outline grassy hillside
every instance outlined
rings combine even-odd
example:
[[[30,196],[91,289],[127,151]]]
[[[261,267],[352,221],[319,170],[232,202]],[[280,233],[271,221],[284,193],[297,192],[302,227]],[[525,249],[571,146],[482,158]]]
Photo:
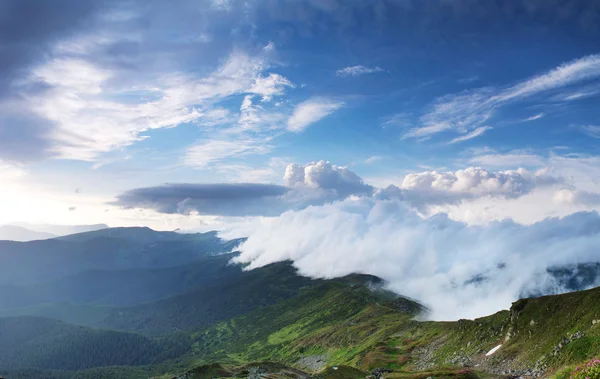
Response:
[[[0,367],[8,371],[8,378],[154,378],[169,379],[188,371],[181,379],[210,378],[220,371],[223,376],[242,377],[257,374],[280,378],[301,378],[317,372],[321,378],[363,378],[374,369],[377,375],[385,371],[385,378],[420,378],[434,377],[465,379],[513,375],[538,376],[560,375],[563,369],[587,360],[600,352],[600,288],[576,293],[519,300],[509,309],[480,319],[451,322],[421,322],[414,319],[424,309],[418,304],[377,288],[381,281],[371,276],[357,275],[331,280],[311,280],[297,275],[289,263],[281,263],[242,273],[227,280],[215,280],[201,289],[157,301],[109,311],[102,323],[105,327],[142,332],[146,334],[80,327],[53,320],[32,317],[0,318]],[[492,348],[500,346],[494,354],[486,355]]]
[[[264,307],[277,303],[282,300],[296,296],[306,287],[314,286],[321,282],[297,275],[294,268],[288,263],[277,263],[259,269],[246,272],[229,280],[215,281],[214,285],[207,285],[200,289],[158,301],[121,309],[111,313],[100,325],[109,328],[141,332],[152,335],[169,333],[176,330],[191,330],[212,324],[224,320]]]

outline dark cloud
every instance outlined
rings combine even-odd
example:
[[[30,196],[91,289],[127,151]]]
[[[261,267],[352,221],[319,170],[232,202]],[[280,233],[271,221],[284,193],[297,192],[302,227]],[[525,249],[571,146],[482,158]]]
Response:
[[[86,27],[86,23],[94,13],[108,4],[108,0],[55,0],[51,1],[41,0],[1,0],[0,5],[0,96],[7,93],[14,79],[23,75],[25,70],[43,58],[54,42]]]
[[[132,189],[118,196],[116,201],[111,204],[129,208],[144,208],[153,209],[159,212],[171,214],[176,213],[188,213],[192,211],[197,211],[202,214],[230,216],[265,215],[273,215],[281,213],[281,203],[285,201],[284,196],[288,193],[289,189],[280,185],[244,183],[235,183],[231,184],[166,184],[161,186]]]

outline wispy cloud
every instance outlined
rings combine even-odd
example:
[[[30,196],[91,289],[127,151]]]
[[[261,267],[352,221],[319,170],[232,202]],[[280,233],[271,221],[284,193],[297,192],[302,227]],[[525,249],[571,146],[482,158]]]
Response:
[[[293,113],[287,123],[287,130],[294,132],[300,132],[304,130],[312,124],[322,119],[342,107],[345,103],[332,99],[320,97],[316,97],[308,100],[297,105]]]
[[[252,154],[266,154],[273,148],[266,140],[247,139],[211,140],[195,144],[187,149],[184,159],[184,163],[188,166],[196,168],[204,168],[211,164],[222,160],[226,158],[235,157],[239,157]]]
[[[410,114],[406,112],[400,112],[393,115],[382,118],[381,126],[385,128],[392,127],[408,127],[412,125],[412,118]]]
[[[576,127],[589,136],[595,138],[600,138],[600,125],[581,125]]]
[[[545,115],[546,114],[542,112],[530,117],[524,119],[521,121],[525,122],[537,120],[543,118]]]
[[[449,142],[449,144],[453,144],[461,142],[475,138],[482,135],[487,131],[493,128],[488,126],[485,126],[477,128],[471,132],[459,137],[457,137],[453,139]]]
[[[469,159],[469,163],[472,164],[485,167],[539,167],[546,164],[545,160],[540,156],[527,151],[512,151],[507,153],[485,152],[476,155]]]
[[[356,65],[354,66],[350,66],[336,71],[336,75],[341,77],[354,76],[358,76],[367,74],[371,74],[385,71],[381,68],[376,66],[372,68],[361,65]]]
[[[372,164],[382,160],[383,158],[382,156],[374,155],[375,156],[371,156],[364,160],[366,161],[363,161],[367,164]]]
[[[487,124],[489,119],[501,108],[507,104],[538,95],[600,76],[600,55],[590,55],[561,65],[554,69],[506,88],[499,88],[487,87],[445,96],[438,99],[422,117],[420,126],[410,129],[404,134],[404,138],[414,138],[425,139],[435,134],[450,130],[462,134],[472,133],[471,131]]]
[[[269,44],[259,54],[251,55],[237,51],[231,53],[223,63],[212,72],[200,76],[194,73],[168,72],[158,74],[151,80],[143,79],[144,83],[137,83],[135,78],[129,79],[134,83],[124,81],[119,70],[94,61],[83,53],[75,58],[61,50],[54,53],[62,57],[52,59],[34,68],[29,78],[29,84],[46,83],[52,87],[25,98],[27,108],[35,115],[51,123],[52,127],[48,134],[49,146],[48,151],[60,158],[94,161],[105,153],[128,146],[145,138],[142,133],[148,130],[173,127],[186,123],[192,123],[202,126],[211,126],[231,120],[227,110],[219,107],[219,103],[235,95],[246,94],[260,97],[263,103],[283,94],[285,90],[294,86],[288,79],[278,74],[268,72],[270,67],[269,56],[274,48]],[[252,123],[252,115],[247,113],[241,121],[248,125]]]

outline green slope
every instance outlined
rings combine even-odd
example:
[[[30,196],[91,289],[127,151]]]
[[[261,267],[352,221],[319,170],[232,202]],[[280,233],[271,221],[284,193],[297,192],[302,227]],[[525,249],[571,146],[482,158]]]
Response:
[[[290,263],[275,263],[259,269],[246,272],[229,280],[215,280],[214,284],[184,294],[171,297],[158,301],[120,309],[110,314],[100,325],[107,328],[140,332],[151,335],[163,334],[181,330],[187,331],[202,327],[246,313],[258,308],[265,307],[291,297],[298,295],[303,288],[316,285],[321,282],[297,275]]]
[[[461,320],[454,322],[420,322],[413,318],[423,310],[419,304],[381,290],[372,290],[380,281],[374,277],[358,275],[332,280],[312,280],[298,276],[289,264],[281,263],[244,273],[237,279],[183,295],[133,307],[110,315],[105,322],[113,327],[140,331],[162,337],[150,337],[135,333],[78,327],[56,321],[36,318],[0,319],[0,367],[12,370],[10,378],[29,378],[35,371],[40,378],[170,378],[189,370],[186,379],[210,377],[217,370],[223,370],[223,375],[241,377],[257,370],[277,378],[294,378],[317,372],[323,378],[362,377],[372,370],[386,368],[385,378],[426,378],[430,376],[450,378],[492,377],[510,375],[551,375],[570,365],[584,361],[600,353],[600,288],[576,293],[519,300],[508,310],[474,320]],[[502,345],[493,355],[485,356],[488,351],[497,345]],[[184,331],[168,333],[176,328]]]

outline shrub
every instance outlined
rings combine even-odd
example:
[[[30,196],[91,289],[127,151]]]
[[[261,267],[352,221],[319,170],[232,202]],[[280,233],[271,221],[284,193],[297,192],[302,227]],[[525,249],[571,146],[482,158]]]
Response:
[[[600,379],[600,359],[596,358],[586,364],[579,366],[577,366],[575,370],[571,372],[570,379]]]

